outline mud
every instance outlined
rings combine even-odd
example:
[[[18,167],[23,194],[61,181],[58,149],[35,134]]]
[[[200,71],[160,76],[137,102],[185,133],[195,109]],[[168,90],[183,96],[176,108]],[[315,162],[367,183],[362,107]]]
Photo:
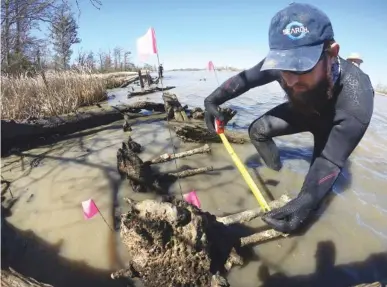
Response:
[[[123,118],[124,113],[130,118],[134,118],[143,117],[143,114],[137,113],[142,109],[148,109],[151,111],[159,111],[163,112],[163,105],[159,105],[152,103],[142,102],[138,102],[132,105],[121,105],[111,106],[106,102],[94,106],[82,108],[76,113],[72,113],[60,116],[40,119],[30,119],[26,121],[19,122],[4,120],[1,121],[1,133],[2,141],[1,150],[2,156],[8,153],[11,149],[20,148],[33,147],[38,145],[38,143],[52,137],[56,137],[108,124]]]

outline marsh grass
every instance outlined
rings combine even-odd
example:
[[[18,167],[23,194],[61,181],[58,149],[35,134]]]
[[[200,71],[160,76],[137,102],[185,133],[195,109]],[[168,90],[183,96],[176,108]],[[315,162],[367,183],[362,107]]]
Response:
[[[79,107],[91,105],[106,99],[106,89],[114,88],[118,87],[131,76],[135,74],[131,72],[118,72],[106,74],[95,74],[84,71],[62,71],[58,72],[52,71],[40,74],[35,77],[22,76],[18,78],[2,75],[1,78],[1,115],[2,119],[6,119],[21,120],[31,118],[36,118],[59,115],[76,111]]]

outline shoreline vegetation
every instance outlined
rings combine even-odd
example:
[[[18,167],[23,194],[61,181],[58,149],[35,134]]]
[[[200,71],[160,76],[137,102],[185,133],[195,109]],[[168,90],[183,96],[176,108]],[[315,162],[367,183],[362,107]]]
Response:
[[[10,75],[1,74],[2,104],[1,114],[2,120],[13,120],[18,121],[55,116],[76,112],[80,107],[91,106],[103,101],[107,100],[107,90],[119,87],[132,78],[137,76],[137,72],[129,71],[114,71],[102,73],[85,69],[73,69],[64,71],[53,71],[42,72],[32,77],[31,76],[23,75],[17,77]],[[387,87],[379,84],[375,88],[375,92],[383,96],[387,96]],[[206,69],[185,68],[187,69],[173,69],[169,71],[201,71]],[[216,71],[239,71],[238,69],[230,67],[221,67]]]
[[[131,77],[136,76],[138,72],[89,73],[85,71],[68,70],[66,71],[50,71],[31,77],[24,75],[17,77],[1,75],[2,102],[2,107],[1,114],[2,120],[24,120],[40,118],[52,116],[57,116],[77,111],[79,107],[90,106],[107,99],[107,95],[106,90],[119,87]]]
[[[227,67],[215,67],[215,70],[218,71],[241,71],[244,69],[232,67],[225,66]],[[204,68],[181,68],[179,69],[171,69],[167,71],[204,71],[208,69]]]
[[[375,89],[375,92],[381,95],[386,96],[387,96],[387,86],[384,86],[379,84]]]

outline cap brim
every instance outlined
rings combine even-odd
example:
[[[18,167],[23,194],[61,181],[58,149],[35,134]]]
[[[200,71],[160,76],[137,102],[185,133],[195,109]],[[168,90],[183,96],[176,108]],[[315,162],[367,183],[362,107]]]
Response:
[[[362,64],[363,60],[362,59],[354,57],[348,57],[347,60],[357,60],[361,62]]]
[[[301,47],[288,50],[270,50],[260,70],[280,70],[302,72],[307,71],[313,69],[318,62],[321,56],[323,50],[324,44],[320,44],[320,45]]]

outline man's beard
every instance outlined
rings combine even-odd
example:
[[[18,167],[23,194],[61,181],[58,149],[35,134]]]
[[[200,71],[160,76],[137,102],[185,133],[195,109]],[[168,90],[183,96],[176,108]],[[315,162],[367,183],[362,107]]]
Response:
[[[307,115],[312,114],[318,112],[324,107],[327,102],[329,98],[329,93],[330,87],[329,82],[327,77],[324,77],[316,86],[306,91],[296,93],[292,88],[288,87],[284,81],[282,81],[282,87],[286,93],[287,98],[292,107],[299,112]]]

